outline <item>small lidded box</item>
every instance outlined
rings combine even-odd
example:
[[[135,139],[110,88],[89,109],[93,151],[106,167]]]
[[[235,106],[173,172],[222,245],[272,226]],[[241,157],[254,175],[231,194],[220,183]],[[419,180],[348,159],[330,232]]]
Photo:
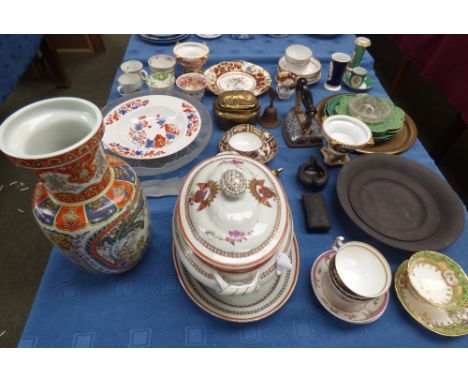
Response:
[[[243,124],[251,124],[255,125],[257,123],[260,109],[260,102],[251,91],[239,90],[233,90],[231,91],[226,91],[219,95],[213,106],[214,116],[218,126],[223,130],[227,130],[236,125]]]

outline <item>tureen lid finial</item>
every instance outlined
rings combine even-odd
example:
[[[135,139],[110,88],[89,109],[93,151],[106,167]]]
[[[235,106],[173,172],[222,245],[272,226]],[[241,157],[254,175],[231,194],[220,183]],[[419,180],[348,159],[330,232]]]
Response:
[[[220,182],[221,189],[227,196],[235,198],[239,197],[246,190],[247,186],[247,182],[246,178],[242,172],[236,169],[228,169],[221,175]]]

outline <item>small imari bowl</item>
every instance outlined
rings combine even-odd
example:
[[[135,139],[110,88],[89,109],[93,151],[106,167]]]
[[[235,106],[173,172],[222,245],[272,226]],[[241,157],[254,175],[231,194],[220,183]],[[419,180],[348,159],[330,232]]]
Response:
[[[207,85],[207,80],[204,75],[197,73],[189,73],[181,75],[177,78],[176,83],[177,87],[184,93],[194,97],[200,100],[203,96]]]
[[[415,296],[432,305],[446,309],[455,310],[465,305],[468,300],[468,278],[460,265],[444,254],[433,251],[419,251],[411,256],[408,262],[408,277],[411,290]]]

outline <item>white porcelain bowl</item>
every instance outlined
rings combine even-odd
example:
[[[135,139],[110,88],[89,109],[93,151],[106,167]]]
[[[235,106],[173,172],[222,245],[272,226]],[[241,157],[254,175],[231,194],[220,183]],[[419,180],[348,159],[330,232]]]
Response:
[[[153,72],[175,72],[176,61],[174,57],[169,55],[165,55],[161,54],[162,55],[155,55],[151,57],[148,61],[149,66]]]
[[[358,119],[353,117],[342,115],[337,115],[326,118],[323,122],[322,127],[324,133],[333,147],[336,144],[352,149],[363,146],[369,143],[372,139],[372,133],[368,126],[365,123]]]
[[[308,64],[313,54],[312,50],[304,45],[299,44],[295,44],[289,46],[285,51],[285,57],[288,62],[294,65],[304,66]]]
[[[190,61],[195,61],[197,62],[209,54],[210,49],[207,45],[203,43],[191,42],[186,42],[184,43],[179,43],[173,48],[173,52],[177,60],[182,60],[187,62]]]
[[[261,138],[257,134],[250,132],[242,132],[232,135],[228,142],[229,148],[234,151],[239,152],[244,155],[248,155],[252,153],[261,148],[263,143]]]

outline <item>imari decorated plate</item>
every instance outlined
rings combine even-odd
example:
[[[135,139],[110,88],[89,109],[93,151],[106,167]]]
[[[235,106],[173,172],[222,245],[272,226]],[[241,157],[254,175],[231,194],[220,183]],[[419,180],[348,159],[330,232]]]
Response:
[[[175,248],[173,248],[173,257],[177,273],[182,286],[188,295],[196,305],[208,313],[224,320],[236,322],[251,322],[260,320],[272,314],[281,308],[289,299],[295,287],[297,281],[299,269],[299,252],[296,238],[294,236],[291,250],[288,255],[292,265],[291,270],[283,272],[280,276],[273,278],[259,290],[248,295],[234,296],[226,296],[217,294],[215,291],[203,285],[193,278],[180,261],[176,252]]]
[[[464,306],[454,310],[433,305],[425,301],[413,291],[410,285],[408,274],[408,260],[405,260],[399,267],[395,275],[395,288],[399,299],[403,306],[412,317],[424,327],[438,334],[446,336],[462,336],[468,334],[468,307]]]
[[[166,95],[150,95],[130,99],[116,106],[104,116],[105,133],[103,138],[103,142],[107,149],[122,157],[131,159],[146,160],[165,157],[174,154],[188,146],[196,137],[200,131],[201,117],[197,109],[186,100]]]
[[[271,83],[271,76],[264,68],[246,61],[224,61],[212,66],[205,71],[204,74],[208,81],[208,89],[215,94],[218,95],[227,90],[250,90],[257,96],[263,94],[269,87]]]
[[[329,275],[329,265],[330,261],[335,254],[335,250],[330,250],[321,254],[315,261],[311,270],[311,281],[312,287],[317,298],[321,305],[330,313],[334,316],[344,321],[355,324],[366,324],[374,321],[383,315],[387,307],[389,299],[389,291],[381,296],[371,300],[362,302],[357,301],[351,304],[343,299],[335,292],[334,287],[331,283]]]

